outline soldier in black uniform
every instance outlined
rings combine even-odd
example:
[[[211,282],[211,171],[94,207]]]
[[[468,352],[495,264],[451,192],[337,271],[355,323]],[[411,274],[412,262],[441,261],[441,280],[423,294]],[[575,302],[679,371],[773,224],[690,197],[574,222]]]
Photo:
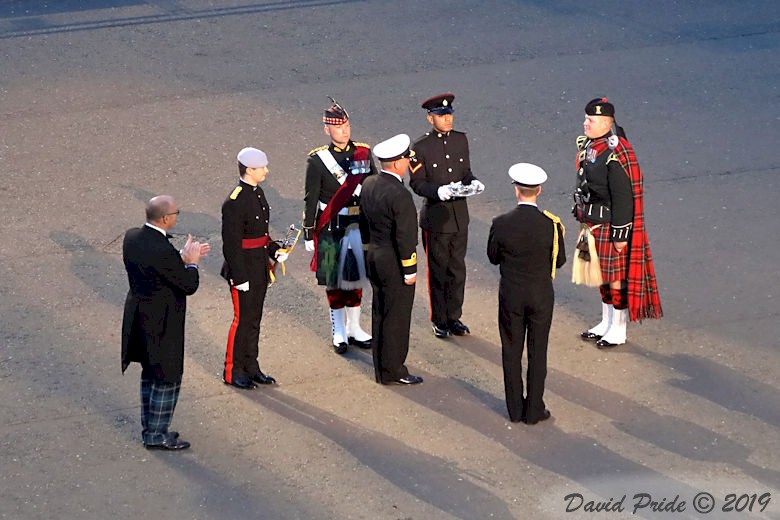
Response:
[[[432,130],[416,140],[413,146],[415,153],[411,166],[410,186],[414,192],[425,198],[420,214],[420,225],[422,232],[422,241],[427,257],[429,289],[432,328],[436,337],[444,338],[451,334],[464,335],[471,331],[461,321],[466,275],[465,258],[467,247],[469,216],[467,202],[464,197],[453,197],[449,185],[460,181],[465,185],[476,183],[480,190],[485,187],[471,172],[468,143],[465,133],[452,130],[453,111],[452,104],[454,94],[443,94],[424,101],[421,106],[428,111],[427,120],[432,126]]]
[[[303,222],[305,245],[307,251],[314,252],[311,267],[316,272],[318,284],[325,285],[330,311],[332,330],[332,345],[335,352],[339,354],[346,352],[348,343],[363,348],[370,348],[371,336],[362,329],[359,322],[363,287],[367,281],[359,227],[359,205],[362,183],[365,177],[376,173],[367,144],[352,142],[349,114],[335,101],[323,114],[324,130],[331,140],[330,145],[317,148],[309,153],[306,171]]]
[[[269,205],[259,184],[264,181],[268,172],[266,154],[255,148],[243,148],[237,156],[240,176],[239,183],[222,205],[222,233],[224,262],[221,272],[222,276],[228,280],[234,309],[234,317],[228,336],[223,381],[227,384],[245,389],[255,388],[257,384],[274,384],[276,379],[261,372],[257,359],[260,325],[269,277],[269,259],[274,258],[278,262],[285,262],[288,253],[278,251],[281,245],[269,239]]]
[[[540,167],[526,163],[518,163],[508,170],[514,184],[518,205],[515,209],[494,219],[490,231],[486,252],[491,263],[500,265],[501,278],[499,288],[499,329],[502,345],[502,357],[507,408],[511,422],[523,421],[531,425],[547,419],[551,416],[543,401],[544,388],[547,369],[547,348],[554,303],[553,281],[557,269],[565,263],[564,230],[559,218],[546,211],[540,212],[535,203],[547,175]],[[522,367],[523,346],[526,336],[528,361],[525,398],[523,394]]]
[[[374,153],[381,162],[382,171],[379,175],[370,177],[365,183],[361,198],[361,224],[363,228],[363,239],[368,245],[367,252],[368,274],[373,290],[372,316],[373,332],[372,348],[376,382],[383,384],[417,384],[422,382],[422,378],[410,374],[404,364],[408,352],[411,315],[415,291],[417,230],[416,210],[411,194],[404,186],[403,177],[409,168],[410,138],[405,134],[400,134],[374,146]]]

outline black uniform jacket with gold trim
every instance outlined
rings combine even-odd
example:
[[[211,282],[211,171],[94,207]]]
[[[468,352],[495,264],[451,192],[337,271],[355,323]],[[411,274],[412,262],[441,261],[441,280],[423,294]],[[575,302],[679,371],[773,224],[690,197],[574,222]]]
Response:
[[[439,199],[437,191],[440,186],[459,181],[467,185],[475,178],[471,171],[467,136],[463,133],[453,130],[446,134],[432,130],[416,140],[413,146],[415,156],[410,166],[411,173],[409,184],[414,192],[425,199],[420,212],[420,227],[425,230],[447,233],[467,230],[469,222],[468,206],[465,198],[455,198],[444,202]]]
[[[303,224],[304,228],[304,240],[313,240],[313,233],[320,213],[319,202],[327,205],[341,185],[331,173],[317,154],[320,150],[328,149],[336,161],[348,175],[350,171],[349,166],[357,147],[370,149],[367,157],[371,158],[370,147],[364,143],[356,143],[350,140],[345,148],[340,148],[332,143],[328,146],[317,148],[309,152],[306,169]],[[346,207],[359,206],[359,196],[354,196],[347,203]],[[372,160],[369,175],[377,174],[377,171]]]
[[[279,244],[269,241],[267,246],[246,249],[241,246],[244,239],[261,238],[269,234],[269,221],[270,209],[261,186],[253,186],[241,180],[238,185],[227,198],[222,206],[222,233],[224,262],[221,273],[224,278],[231,281],[235,286],[252,279],[256,281],[258,276],[265,277],[269,259],[279,248]]]
[[[490,229],[487,247],[487,255],[491,263],[500,266],[502,284],[508,283],[529,286],[551,284],[552,262],[555,231],[553,226],[558,226],[557,239],[558,243],[556,259],[556,268],[562,267],[566,261],[563,226],[559,223],[555,223],[536,207],[532,205],[522,204],[509,212],[494,218]]]
[[[367,179],[364,184],[360,199],[361,215],[361,235],[364,244],[368,244],[368,258],[377,264],[377,269],[389,276],[397,276],[399,281],[405,275],[415,274],[417,270],[416,250],[418,233],[416,208],[411,194],[396,176],[383,172]]]
[[[620,232],[624,229],[626,235],[622,240],[627,240],[633,218],[633,191],[629,175],[608,147],[601,153],[597,155],[591,146],[608,138],[604,137],[592,141],[583,136],[577,139],[580,161],[580,166],[577,177],[577,186],[589,197],[584,201],[583,214],[584,221],[591,224],[610,223],[612,228],[613,239],[617,240],[620,236]]]

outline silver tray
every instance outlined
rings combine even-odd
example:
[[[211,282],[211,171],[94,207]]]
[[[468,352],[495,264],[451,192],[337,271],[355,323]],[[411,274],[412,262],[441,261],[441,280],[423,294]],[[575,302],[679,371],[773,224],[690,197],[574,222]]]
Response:
[[[450,185],[449,187],[453,197],[469,197],[480,193],[485,190],[483,188],[480,189],[474,184],[463,185],[461,181]]]

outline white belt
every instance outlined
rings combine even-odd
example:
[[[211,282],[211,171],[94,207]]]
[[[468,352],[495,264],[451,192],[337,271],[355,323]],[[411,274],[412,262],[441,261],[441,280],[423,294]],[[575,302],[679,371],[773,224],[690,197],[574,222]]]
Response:
[[[359,207],[356,206],[352,207],[345,207],[341,209],[338,213],[338,215],[354,215],[359,214]],[[320,211],[324,211],[327,206],[328,205],[322,202],[323,201],[318,201],[318,207]]]

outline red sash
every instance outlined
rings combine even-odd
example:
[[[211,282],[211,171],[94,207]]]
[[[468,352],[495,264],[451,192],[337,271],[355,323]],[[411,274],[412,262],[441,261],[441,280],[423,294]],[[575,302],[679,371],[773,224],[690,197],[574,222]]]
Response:
[[[270,239],[268,235],[264,235],[264,236],[256,238],[248,238],[242,239],[242,249],[254,249],[263,247],[268,244]]]
[[[354,174],[348,173],[345,180],[333,196],[320,216],[315,227],[313,239],[314,243],[314,250],[309,270],[317,272],[318,245],[318,234],[340,210],[344,208],[357,187],[364,180],[365,174]],[[368,160],[369,156],[369,149],[362,147],[356,147],[352,161],[359,161]]]

